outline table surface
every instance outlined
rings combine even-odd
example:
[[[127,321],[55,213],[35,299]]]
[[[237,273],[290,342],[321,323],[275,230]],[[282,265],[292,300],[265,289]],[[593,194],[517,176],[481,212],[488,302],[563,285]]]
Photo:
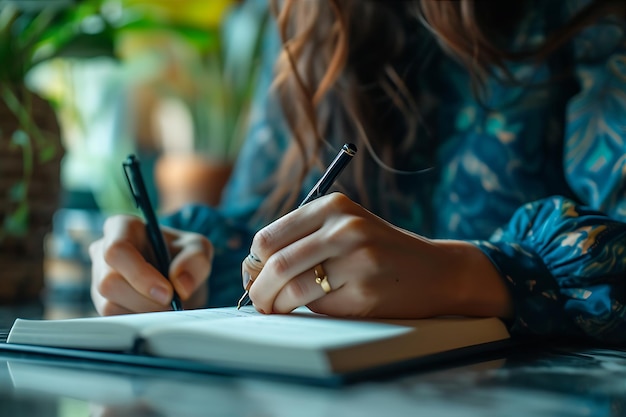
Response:
[[[119,416],[311,416],[456,416],[626,416],[626,349],[552,346],[516,349],[503,355],[485,357],[473,362],[423,370],[391,379],[365,382],[340,388],[326,388],[259,379],[230,377],[159,369],[106,364],[86,366],[51,360],[28,358],[15,358],[0,354],[0,416],[40,417]],[[0,307],[0,328],[7,328],[15,317],[49,317],[45,308],[34,306],[18,308]],[[60,308],[55,310],[54,317],[89,315],[89,307],[71,309],[64,314]]]

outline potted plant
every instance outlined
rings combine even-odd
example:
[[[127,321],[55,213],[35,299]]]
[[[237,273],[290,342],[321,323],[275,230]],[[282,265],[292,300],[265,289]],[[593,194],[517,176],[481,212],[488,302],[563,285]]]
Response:
[[[57,207],[60,191],[60,163],[63,153],[60,131],[54,110],[50,103],[33,93],[26,84],[29,72],[40,63],[57,56],[78,56],[85,57],[113,53],[112,38],[104,19],[99,30],[92,33],[84,21],[98,12],[99,2],[62,0],[51,2],[27,2],[0,0],[0,111],[0,264],[3,268],[0,289],[0,303],[25,301],[37,298],[43,287],[44,238],[51,226],[53,214]]]

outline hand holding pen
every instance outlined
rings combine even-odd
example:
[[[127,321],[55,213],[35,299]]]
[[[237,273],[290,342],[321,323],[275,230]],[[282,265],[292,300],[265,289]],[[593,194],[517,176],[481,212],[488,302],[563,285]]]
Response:
[[[309,203],[326,194],[339,175],[346,167],[358,150],[354,144],[344,144],[338,154],[328,167],[320,179],[297,207],[301,207]],[[261,271],[263,267],[263,263],[261,259],[251,251],[244,261],[243,272],[244,278],[248,274],[248,280],[245,286],[245,291],[237,303],[237,308],[250,303],[249,291],[254,281],[254,279]],[[316,277],[320,286],[326,291],[329,284],[320,264],[315,271]],[[254,277],[250,276],[250,273],[254,273]]]
[[[321,180],[316,186],[322,192],[312,192],[301,207],[286,214],[258,231],[253,238],[248,257],[242,262],[242,278],[257,311],[264,313],[286,314],[303,305],[317,313],[338,317],[420,318],[451,314],[462,314],[467,310],[478,316],[501,306],[489,303],[499,303],[507,289],[489,259],[473,243],[461,241],[429,239],[390,223],[341,193],[333,193],[322,198],[317,198],[328,190],[329,181]],[[476,303],[465,304],[468,293]],[[488,288],[482,284],[488,281]]]
[[[153,251],[157,269],[166,279],[169,275],[170,259],[170,255],[158,223],[157,218],[149,198],[145,184],[140,169],[139,161],[134,155],[130,155],[123,164],[124,171],[127,179],[130,190],[138,207],[141,211],[145,219],[146,225],[146,231]],[[178,295],[174,292],[171,304],[172,310],[177,311],[182,310],[182,304]]]

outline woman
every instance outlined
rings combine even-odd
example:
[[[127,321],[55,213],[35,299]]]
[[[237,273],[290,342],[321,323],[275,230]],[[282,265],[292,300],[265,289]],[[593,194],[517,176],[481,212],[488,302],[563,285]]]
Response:
[[[107,220],[103,238],[92,245],[94,302],[101,315],[167,309],[174,288],[188,307],[233,305],[240,296],[239,271],[243,272],[245,287],[251,278],[250,298],[261,313],[285,313],[302,304],[321,313],[340,316],[427,317],[444,314],[503,317],[514,335],[575,338],[626,343],[626,38],[625,7],[622,1],[537,0],[509,3],[468,0],[383,2],[356,0],[287,0],[275,5],[282,47],[274,74],[268,63],[261,90],[266,93],[272,78],[276,88],[258,98],[248,139],[219,209],[191,206],[165,219],[165,233],[174,256],[170,270],[171,284],[143,259],[148,247],[141,221],[121,215]],[[343,142],[355,142],[362,151],[339,180],[340,190],[294,210],[297,203],[319,177],[320,171]],[[261,269],[241,261],[250,253],[260,259]],[[315,277],[325,274],[329,286],[321,286]],[[269,37],[268,50],[279,49]]]

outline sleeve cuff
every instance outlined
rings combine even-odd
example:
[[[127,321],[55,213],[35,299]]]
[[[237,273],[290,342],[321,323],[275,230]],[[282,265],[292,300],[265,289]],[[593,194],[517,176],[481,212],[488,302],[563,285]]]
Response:
[[[529,247],[520,243],[477,241],[473,243],[490,259],[503,278],[512,298],[514,310],[514,317],[508,324],[512,335],[536,336],[545,335],[567,334],[571,335],[579,332],[574,326],[563,328],[568,321],[563,312],[563,301],[559,293],[559,286],[540,256]]]

